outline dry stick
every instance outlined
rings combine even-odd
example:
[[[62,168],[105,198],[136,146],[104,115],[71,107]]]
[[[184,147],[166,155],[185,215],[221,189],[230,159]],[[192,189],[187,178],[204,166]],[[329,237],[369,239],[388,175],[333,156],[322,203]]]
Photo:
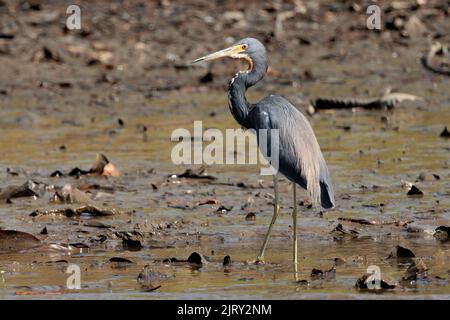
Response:
[[[84,213],[89,213],[95,216],[108,216],[122,214],[131,214],[133,211],[125,211],[114,208],[99,208],[91,205],[82,206],[74,209],[72,208],[66,208],[46,210],[35,210],[29,215],[34,217],[44,215],[64,215],[68,217],[80,215]]]
[[[402,226],[413,222],[413,220],[401,221],[372,221],[360,218],[347,218],[339,217],[338,220],[367,225],[397,225]]]
[[[423,98],[413,95],[405,93],[391,93],[389,87],[384,94],[380,97],[376,98],[353,98],[339,97],[335,98],[331,97],[318,98],[311,100],[311,105],[313,109],[313,113],[318,110],[337,109],[361,108],[368,109],[385,109],[383,108],[391,109],[395,107],[397,103],[408,100],[413,101],[419,100],[423,101]]]

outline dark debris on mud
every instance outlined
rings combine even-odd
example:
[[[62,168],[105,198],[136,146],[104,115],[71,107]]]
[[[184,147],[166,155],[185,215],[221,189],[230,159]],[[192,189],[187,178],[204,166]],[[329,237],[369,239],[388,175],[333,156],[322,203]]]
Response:
[[[107,157],[103,154],[97,154],[95,162],[92,167],[88,170],[83,170],[76,167],[70,170],[67,174],[63,174],[59,169],[50,174],[50,177],[61,177],[66,176],[75,177],[79,178],[80,176],[87,175],[97,175],[117,177],[121,174],[119,172],[112,163],[110,163]]]
[[[368,292],[381,293],[387,290],[392,290],[396,288],[398,286],[391,284],[390,284],[385,281],[381,279],[377,279],[377,280],[374,279],[372,274],[365,274],[362,276],[356,281],[355,286],[356,289],[366,291]]]
[[[327,279],[332,279],[336,277],[336,268],[333,264],[333,266],[331,269],[323,271],[320,269],[315,269],[317,268],[312,269],[311,274],[310,276],[312,280]]]
[[[84,214],[88,214],[94,216],[113,216],[123,214],[128,214],[128,215],[133,213],[133,211],[126,211],[118,209],[112,208],[100,208],[93,206],[80,206],[82,207],[72,208],[53,209],[45,210],[36,210],[31,213],[30,216],[35,217],[50,215],[63,215],[67,217],[79,216]]]

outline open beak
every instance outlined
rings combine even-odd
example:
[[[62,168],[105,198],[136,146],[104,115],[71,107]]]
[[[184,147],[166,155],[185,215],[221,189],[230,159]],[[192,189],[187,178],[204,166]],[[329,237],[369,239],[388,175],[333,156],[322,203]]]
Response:
[[[246,49],[241,46],[243,45],[237,45],[230,47],[216,52],[197,59],[191,62],[191,63],[195,63],[203,61],[207,61],[214,60],[219,58],[228,57],[235,58],[239,58],[241,53],[242,54],[245,50]]]

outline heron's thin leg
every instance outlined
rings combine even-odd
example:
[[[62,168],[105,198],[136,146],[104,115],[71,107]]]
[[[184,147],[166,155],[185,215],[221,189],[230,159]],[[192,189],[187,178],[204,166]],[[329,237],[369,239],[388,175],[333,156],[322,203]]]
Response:
[[[293,253],[294,273],[295,281],[299,280],[298,279],[298,252],[297,231],[297,204],[296,189],[296,185],[297,184],[293,183],[293,215],[292,213],[293,219]]]
[[[257,259],[257,261],[263,262],[264,260],[264,255],[272,229],[273,225],[274,225],[280,210],[279,204],[278,189],[278,182],[277,175],[276,173],[273,177],[274,191],[275,195],[274,202],[274,213],[267,232],[265,236],[263,244]]]

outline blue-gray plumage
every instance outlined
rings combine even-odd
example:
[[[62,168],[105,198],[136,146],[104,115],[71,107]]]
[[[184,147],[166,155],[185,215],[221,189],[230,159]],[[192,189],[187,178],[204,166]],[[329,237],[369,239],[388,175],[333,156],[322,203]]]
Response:
[[[276,95],[270,95],[259,102],[251,106],[249,112],[247,121],[249,128],[257,130],[262,129],[279,129],[279,171],[291,181],[299,185],[308,191],[308,196],[313,204],[320,204],[325,209],[333,208],[335,204],[333,191],[327,166],[311,127],[304,115],[299,111],[283,97]],[[265,149],[270,151],[270,143]]]
[[[245,91],[263,78],[268,68],[266,51],[263,45],[256,39],[248,38],[238,41],[237,45],[244,44],[248,46],[246,52],[251,60],[251,70],[237,73],[235,77],[230,81],[229,90],[229,105],[231,113],[239,124],[248,129],[279,129],[280,134],[279,159],[279,171],[289,179],[307,190],[309,198],[314,205],[319,203],[326,209],[334,207],[334,195],[327,167],[313,131],[305,116],[284,98],[278,95],[269,95],[256,104],[250,104],[245,97]],[[257,123],[265,123],[264,127],[258,127]]]
[[[327,166],[314,133],[309,123],[303,114],[284,98],[278,95],[269,95],[257,103],[253,104],[249,103],[245,96],[246,90],[262,79],[268,70],[268,61],[265,47],[258,40],[251,38],[245,38],[228,48],[198,59],[193,62],[212,60],[223,57],[228,57],[247,60],[250,69],[238,73],[230,82],[228,94],[230,111],[238,123],[244,128],[258,130],[279,129],[279,171],[294,183],[294,260],[295,270],[297,270],[297,254],[296,221],[297,205],[296,200],[295,183],[306,189],[312,204],[319,204],[324,208],[329,209],[335,207],[334,194]],[[263,244],[258,260],[262,261],[270,232],[279,212],[277,179],[275,174],[274,179],[275,199],[274,214]],[[268,149],[270,144],[268,140]]]

